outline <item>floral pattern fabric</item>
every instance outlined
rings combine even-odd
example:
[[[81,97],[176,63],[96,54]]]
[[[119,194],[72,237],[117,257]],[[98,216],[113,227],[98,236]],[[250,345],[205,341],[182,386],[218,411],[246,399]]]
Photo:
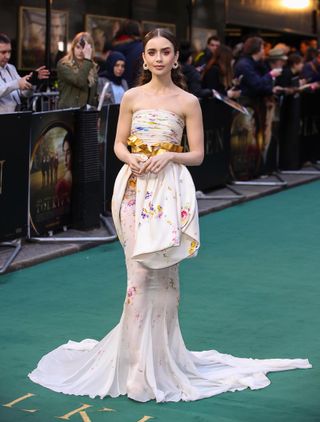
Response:
[[[135,241],[132,258],[150,268],[156,269],[165,268],[178,263],[186,258],[196,256],[200,245],[197,203],[194,185],[190,174],[184,165],[170,163],[158,174],[149,174],[136,178],[136,200]],[[150,145],[160,142],[169,142],[179,145],[183,134],[184,124],[183,118],[172,112],[165,110],[138,110],[133,115],[131,133],[139,138],[146,144]],[[112,203],[112,212],[115,225],[120,240],[123,244],[123,232],[120,220],[120,210],[126,187],[128,182],[132,177],[129,165],[124,165],[119,174],[115,183],[114,193]],[[148,159],[144,155],[143,160]]]

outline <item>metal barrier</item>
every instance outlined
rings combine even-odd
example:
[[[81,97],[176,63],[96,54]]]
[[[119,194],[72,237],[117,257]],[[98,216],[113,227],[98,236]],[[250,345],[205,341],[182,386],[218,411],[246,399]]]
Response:
[[[108,232],[108,236],[96,237],[74,237],[52,236],[52,232],[65,231],[65,226],[72,227],[71,206],[71,189],[67,166],[68,142],[72,152],[72,139],[76,136],[75,143],[81,142],[74,125],[79,113],[78,109],[61,110],[38,113],[14,113],[0,116],[4,135],[8,139],[0,145],[1,188],[0,193],[0,206],[3,218],[0,219],[0,247],[15,249],[3,267],[0,266],[0,273],[4,273],[21,248],[20,239],[24,238],[41,242],[75,242],[84,241],[103,242],[115,240],[116,236],[109,213],[114,180],[122,164],[114,154],[113,149],[119,110],[119,104],[102,107],[98,121],[99,132],[94,130],[96,123],[89,129],[93,136],[94,156],[90,162],[94,168],[94,175],[103,182],[103,187],[97,183],[94,188],[100,192],[94,201],[103,224]],[[246,195],[229,185],[233,181],[229,166],[232,160],[230,142],[230,120],[233,115],[227,106],[214,100],[201,103],[204,123],[206,156],[203,166],[190,168],[196,187],[198,200],[207,200],[240,199]],[[306,139],[320,145],[320,112],[316,105],[320,97],[320,92],[312,96],[308,94],[303,98],[301,117],[302,124],[301,143]],[[45,101],[50,101],[50,107],[54,107],[58,96],[56,92],[34,94],[34,108],[49,107]],[[286,181],[281,178],[281,173],[273,173],[279,181],[249,181],[250,185],[286,186]],[[302,172],[298,169],[291,173],[310,174],[319,174],[319,155],[312,155],[314,169]],[[228,189],[229,193],[224,194],[205,193],[222,187]],[[81,156],[74,156],[74,160],[89,158],[86,152]],[[237,146],[242,142],[241,131],[238,131]],[[90,182],[85,169],[82,180]],[[290,143],[290,135],[285,131],[286,141]],[[236,181],[232,183],[242,185],[248,182]],[[17,197],[17,185],[22,198]],[[29,166],[29,147],[31,152],[30,168]],[[67,213],[71,220],[64,220]],[[286,169],[282,174],[291,174]],[[187,140],[185,136],[184,141],[187,150]],[[27,210],[29,204],[29,223]]]
[[[34,112],[45,111],[57,110],[58,106],[59,95],[58,91],[48,91],[46,92],[35,92],[28,100],[28,109],[34,111]]]
[[[6,260],[4,264],[0,267],[0,274],[4,274],[10,265],[14,260],[20,251],[21,249],[21,239],[16,239],[16,240],[9,242],[2,242],[0,243],[0,247],[9,248],[13,248],[13,250]]]

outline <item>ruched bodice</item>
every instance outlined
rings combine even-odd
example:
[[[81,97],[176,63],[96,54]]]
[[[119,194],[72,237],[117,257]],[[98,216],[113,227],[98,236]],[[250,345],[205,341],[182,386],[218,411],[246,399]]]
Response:
[[[175,113],[167,110],[159,109],[143,109],[134,112],[132,118],[131,134],[136,136],[147,144],[151,144],[159,142],[169,142],[180,145],[184,128],[184,121],[182,117]]]

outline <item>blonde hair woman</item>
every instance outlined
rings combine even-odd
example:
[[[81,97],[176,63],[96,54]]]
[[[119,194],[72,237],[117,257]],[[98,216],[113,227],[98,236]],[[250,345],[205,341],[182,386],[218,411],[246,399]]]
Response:
[[[59,95],[59,108],[81,107],[87,104],[93,105],[97,105],[97,64],[93,61],[94,53],[94,45],[93,40],[90,34],[85,32],[81,32],[76,35],[71,44],[70,50],[65,57],[60,60],[57,66],[57,70]]]

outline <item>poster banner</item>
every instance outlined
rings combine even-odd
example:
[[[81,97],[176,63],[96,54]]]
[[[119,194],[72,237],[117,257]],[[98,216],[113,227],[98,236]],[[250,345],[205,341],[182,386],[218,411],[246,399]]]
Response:
[[[196,190],[207,191],[215,188],[227,184],[230,178],[229,174],[230,154],[230,129],[232,113],[232,109],[227,105],[215,99],[211,99],[201,101],[201,105],[203,118],[205,155],[203,163],[199,166],[188,167],[195,184]],[[184,150],[187,151],[187,146],[186,137],[184,137]]]
[[[76,110],[61,110],[52,112],[34,113],[32,117],[31,140],[30,175],[30,235],[42,235],[61,230],[70,225],[71,221],[72,159],[72,147],[75,131],[75,122]]]
[[[248,114],[244,114],[238,113],[234,115],[231,128],[231,171],[234,179],[239,180],[251,180],[263,174],[270,174],[277,169],[277,154],[278,134],[279,116],[278,105],[274,96],[269,97],[253,98],[244,97],[240,99],[248,110]]]
[[[1,137],[0,148],[0,208],[1,212],[0,223],[0,242],[12,240],[18,238],[25,237],[27,233],[28,211],[29,162],[29,134],[31,117],[31,113],[13,113],[11,114],[0,114]]]

